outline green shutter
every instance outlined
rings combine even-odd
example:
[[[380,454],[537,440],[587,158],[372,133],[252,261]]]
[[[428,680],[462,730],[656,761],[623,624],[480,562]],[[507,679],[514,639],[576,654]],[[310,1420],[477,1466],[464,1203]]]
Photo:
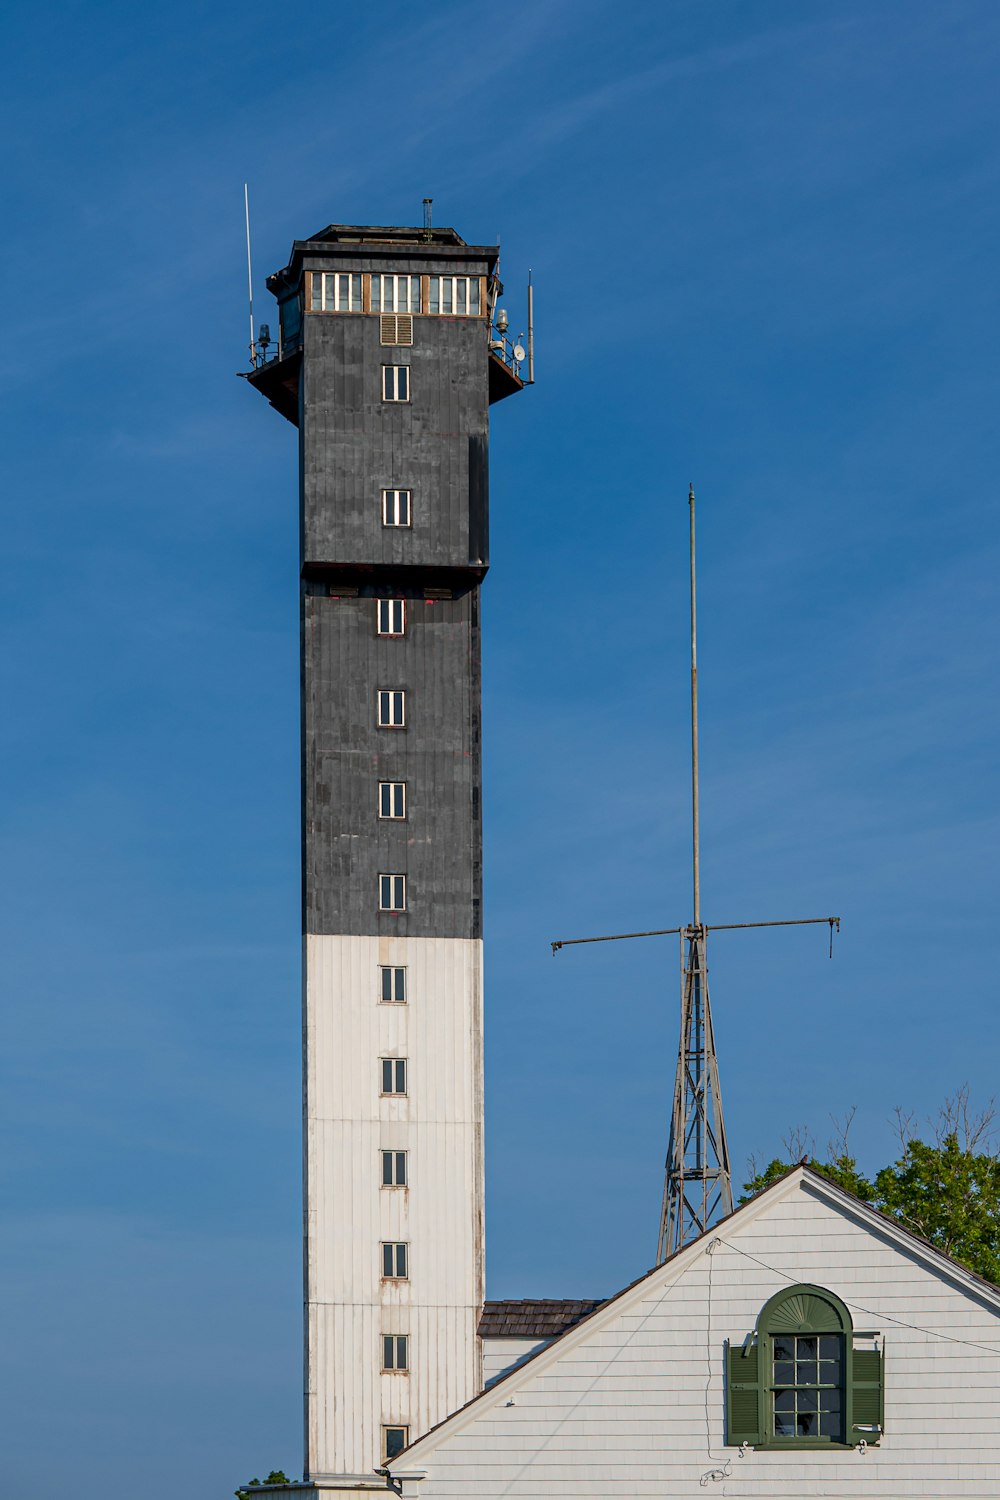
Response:
[[[728,1345],[726,1367],[726,1444],[737,1446],[745,1442],[754,1446],[761,1441],[759,1426],[759,1378],[758,1345],[754,1343],[745,1348],[741,1345]]]
[[[853,1425],[850,1441],[855,1444],[863,1440],[872,1445],[879,1443],[881,1432],[877,1428],[883,1427],[884,1419],[883,1356],[880,1350],[857,1350],[853,1350],[853,1372],[851,1394],[851,1418]],[[872,1429],[859,1431],[859,1427]]]

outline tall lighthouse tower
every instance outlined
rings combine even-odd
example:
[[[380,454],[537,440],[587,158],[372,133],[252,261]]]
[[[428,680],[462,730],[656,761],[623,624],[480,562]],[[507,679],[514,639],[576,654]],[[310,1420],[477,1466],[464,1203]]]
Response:
[[[490,404],[522,388],[519,365],[493,317],[498,289],[496,247],[467,245],[452,229],[331,226],[293,246],[288,266],[267,279],[280,313],[277,357],[258,356],[248,379],[299,431],[302,692],[305,1392],[307,1479],[383,1487],[372,1471],[476,1393],[482,1383],[476,1330],[484,1293],[480,587],[488,565],[488,414]]]

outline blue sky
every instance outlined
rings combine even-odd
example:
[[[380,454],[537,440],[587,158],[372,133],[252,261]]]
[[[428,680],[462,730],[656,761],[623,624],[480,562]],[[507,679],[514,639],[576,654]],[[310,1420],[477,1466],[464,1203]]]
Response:
[[[789,1125],[811,1125],[822,1149],[831,1118],[858,1106],[853,1143],[866,1166],[887,1159],[894,1104],[927,1116],[963,1082],[985,1104],[1000,1069],[997,1027],[997,313],[1000,14],[987,0],[609,4],[604,0],[380,7],[173,4],[145,13],[113,3],[17,6],[8,21],[3,164],[5,515],[0,621],[2,694],[3,1219],[5,1486],[38,1500],[142,1491],[147,1500],[218,1497],[271,1465],[300,1470],[296,483],[294,432],[236,377],[247,343],[241,185],[251,183],[258,310],[292,240],[333,221],[417,222],[423,196],[470,241],[500,236],[514,330],[529,265],[537,284],[537,386],[493,413],[492,568],[485,597],[489,1274],[492,1295],[602,1295],[649,1266],[655,1246],[677,1026],[677,952],[670,940],[548,953],[552,937],[676,924],[689,917],[685,497],[691,478],[699,490],[705,917],[720,922],[841,913],[845,926],[832,964],[818,929],[716,937],[710,977],[733,1162],[776,1152]]]

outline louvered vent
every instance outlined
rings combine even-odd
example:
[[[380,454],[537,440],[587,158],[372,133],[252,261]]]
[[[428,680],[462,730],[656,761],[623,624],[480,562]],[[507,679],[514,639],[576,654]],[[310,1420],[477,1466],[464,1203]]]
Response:
[[[382,345],[413,345],[413,319],[411,314],[383,314],[380,318],[380,333]]]

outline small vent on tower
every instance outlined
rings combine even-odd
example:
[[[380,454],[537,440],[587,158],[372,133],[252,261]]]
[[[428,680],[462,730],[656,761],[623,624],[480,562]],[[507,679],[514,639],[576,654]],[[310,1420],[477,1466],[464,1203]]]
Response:
[[[380,333],[382,345],[403,345],[410,346],[413,342],[413,319],[411,314],[383,314],[380,318]]]

